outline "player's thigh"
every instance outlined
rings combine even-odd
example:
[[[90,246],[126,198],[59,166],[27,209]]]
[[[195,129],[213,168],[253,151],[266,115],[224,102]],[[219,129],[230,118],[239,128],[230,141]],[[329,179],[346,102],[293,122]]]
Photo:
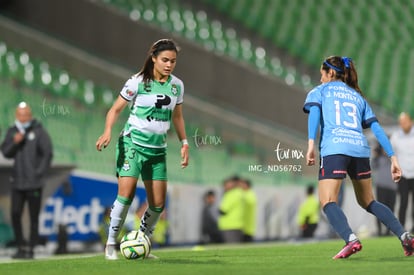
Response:
[[[167,181],[163,180],[144,180],[145,189],[146,189],[148,203],[150,206],[159,207],[164,207],[165,205],[166,196],[167,188]]]
[[[365,179],[357,179],[359,180],[353,179],[352,181],[357,201],[360,206],[364,208],[367,208],[370,203],[374,200],[374,197],[371,178],[367,178]]]
[[[133,198],[135,194],[136,186],[138,178],[134,177],[124,176],[119,176],[118,179],[118,195],[122,196],[123,197],[132,199]]]
[[[338,203],[338,196],[339,192],[343,179],[320,179],[318,185],[319,199],[322,207],[324,207],[327,203],[334,202]]]

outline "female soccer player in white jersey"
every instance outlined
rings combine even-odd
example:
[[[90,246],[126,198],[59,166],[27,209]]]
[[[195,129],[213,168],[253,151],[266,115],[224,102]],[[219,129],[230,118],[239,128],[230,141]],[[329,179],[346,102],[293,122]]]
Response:
[[[172,122],[182,144],[181,153],[182,160],[181,165],[184,169],[188,164],[189,154],[182,109],[184,89],[183,82],[172,74],[176,64],[178,49],[174,41],[167,39],[162,39],[157,41],[152,45],[142,68],[138,74],[132,76],[126,83],[113,105],[107,113],[104,131],[95,144],[99,152],[111,142],[111,131],[121,112],[130,103],[130,115],[118,140],[116,156],[117,161],[116,165],[118,181],[118,194],[111,211],[108,238],[105,249],[105,259],[117,259],[116,242],[119,232],[135,194],[137,180],[141,176],[145,186],[149,206],[141,219],[140,230],[150,237],[163,210],[166,198],[167,182],[166,151],[166,136]]]
[[[372,189],[370,161],[369,163],[370,149],[367,140],[363,133],[363,128],[370,128],[386,152],[391,161],[391,170],[394,182],[398,182],[401,176],[401,170],[390,143],[371,108],[363,96],[358,84],[357,72],[351,59],[346,57],[332,56],[323,61],[320,71],[322,84],[316,87],[308,93],[303,109],[308,115],[308,150],[306,156],[307,165],[315,165],[315,147],[314,142],[320,125],[320,142],[319,146],[320,154],[319,184],[318,186],[320,203],[332,227],[347,244],[332,258],[337,259],[346,258],[362,249],[362,245],[350,227],[346,217],[341,209],[337,204],[338,194],[342,180],[348,174],[352,181],[356,197],[360,206],[370,213],[374,215],[384,224],[400,239],[406,256],[414,255],[414,239],[408,232],[404,230],[401,224],[387,206],[375,200]]]

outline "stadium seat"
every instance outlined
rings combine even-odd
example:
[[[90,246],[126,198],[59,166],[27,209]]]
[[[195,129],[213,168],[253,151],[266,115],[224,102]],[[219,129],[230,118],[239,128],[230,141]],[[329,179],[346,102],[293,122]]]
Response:
[[[203,1],[247,28],[255,31],[279,47],[286,50],[293,56],[298,57],[318,69],[322,58],[334,54],[351,56],[358,64],[361,82],[365,82],[364,90],[368,99],[380,104],[384,103],[382,94],[387,94],[384,90],[407,89],[406,81],[402,80],[408,76],[403,73],[402,67],[406,67],[403,59],[391,64],[399,73],[390,72],[389,64],[381,59],[397,56],[392,51],[396,48],[409,49],[414,39],[411,34],[414,30],[414,21],[410,13],[414,8],[413,3],[403,4],[398,2],[386,3],[381,1],[373,2],[368,5],[365,1],[358,1],[354,0],[336,3],[326,0],[321,3],[316,1],[287,1],[277,0],[273,1],[263,0],[256,1],[248,0],[237,1],[231,0],[221,1],[205,0]],[[174,29],[179,32],[184,32],[187,38],[197,40],[208,48],[244,61],[263,71],[263,64],[266,64],[264,70],[273,73],[277,76],[281,76],[281,71],[287,71],[281,63],[275,67],[277,57],[267,56],[263,59],[257,57],[258,46],[247,43],[245,38],[241,38],[234,29],[215,31],[223,26],[215,21],[214,26],[203,13],[204,20],[200,22],[196,17],[196,28],[191,29],[193,19],[184,22],[188,24],[176,24],[179,28]],[[183,15],[183,10],[178,1],[170,1],[174,6]],[[389,46],[377,47],[378,41]],[[398,54],[406,54],[406,52],[398,50]],[[386,106],[391,107],[388,100]],[[186,7],[186,13],[191,14]],[[135,0],[134,2],[148,2]],[[401,25],[401,18],[405,24]],[[377,49],[382,53],[375,53]]]
[[[5,223],[0,223],[0,245],[3,246],[14,239],[14,234],[11,226]]]
[[[273,58],[278,58],[263,53],[263,49],[257,45],[253,45],[251,41],[247,38],[240,38],[234,28],[224,28],[218,20],[209,20],[206,13],[201,10],[196,11],[183,6],[177,0],[167,1],[126,0],[122,1],[106,0],[107,3],[117,6],[122,10],[128,13],[132,20],[143,20],[157,25],[164,30],[179,33],[188,39],[193,40],[204,46],[208,51],[215,51],[219,54],[226,54],[238,60],[238,61],[247,63],[265,73],[271,73],[275,71],[267,69],[271,63]],[[230,9],[236,16],[245,16],[252,7],[251,1],[244,0],[242,1],[225,1],[219,4],[220,8],[227,7],[231,7]],[[260,25],[259,20],[267,10],[266,6],[272,3],[272,1],[262,0],[253,5],[257,13],[256,18],[256,25]],[[273,74],[278,77],[280,74]]]
[[[392,109],[390,101],[385,99],[384,95],[389,94],[384,90],[408,89],[405,79],[410,77],[403,68],[407,68],[406,61],[396,56],[408,56],[403,50],[412,48],[414,25],[414,20],[412,16],[414,9],[414,4],[410,2],[393,1],[389,2],[379,1],[350,1],[334,2],[327,0],[321,1],[268,1],[264,0],[256,1],[228,1],[224,3],[220,1],[204,0],[209,4],[230,18],[248,28],[257,32],[280,48],[284,49],[294,56],[298,57],[316,68],[320,67],[320,62],[323,57],[334,54],[348,55],[354,58],[359,66],[361,80],[367,82],[365,92],[368,99]],[[388,64],[386,58],[397,58],[398,60]],[[395,75],[390,70],[390,66],[396,70]],[[231,2],[233,8],[228,8]]]

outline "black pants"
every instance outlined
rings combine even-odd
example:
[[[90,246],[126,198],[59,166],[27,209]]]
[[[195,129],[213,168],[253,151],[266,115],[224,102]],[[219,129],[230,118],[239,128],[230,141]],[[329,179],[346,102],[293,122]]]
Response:
[[[38,189],[28,190],[12,190],[12,194],[11,201],[12,205],[11,210],[12,224],[15,236],[15,239],[19,248],[21,248],[25,245],[25,241],[23,236],[22,219],[23,212],[26,201],[27,201],[29,209],[30,223],[30,238],[29,245],[32,250],[36,244],[38,240],[39,216],[41,204],[42,189]]]
[[[305,238],[311,238],[313,237],[318,225],[319,224],[306,224],[306,227],[303,229],[302,233],[302,237]]]
[[[408,205],[409,195],[411,192],[412,198],[412,206],[413,206],[411,215],[414,221],[414,178],[407,179],[407,178],[402,177],[399,183],[398,184],[398,190],[400,197],[399,218],[400,221],[403,226],[405,225],[406,217],[406,212]]]
[[[376,188],[377,200],[378,201],[389,207],[392,212],[394,213],[396,198],[397,191],[388,188],[380,187],[379,186]],[[382,232],[382,228],[383,226],[381,222],[377,218],[377,222],[378,234],[379,236],[384,235],[382,234],[388,235],[390,234],[390,230],[385,227],[386,231],[387,232]]]
[[[243,234],[242,230],[238,230],[234,229],[236,230],[224,230],[220,232],[222,232],[223,240],[226,243],[239,243],[243,242]]]

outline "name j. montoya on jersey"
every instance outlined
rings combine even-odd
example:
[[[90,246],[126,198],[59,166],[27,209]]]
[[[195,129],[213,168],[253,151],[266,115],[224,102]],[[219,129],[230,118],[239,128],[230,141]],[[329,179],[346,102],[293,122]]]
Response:
[[[329,86],[328,89],[328,93],[327,97],[333,96],[333,97],[341,99],[344,99],[360,103],[361,101],[360,95],[359,97],[356,93],[356,92],[346,87],[342,86]]]

